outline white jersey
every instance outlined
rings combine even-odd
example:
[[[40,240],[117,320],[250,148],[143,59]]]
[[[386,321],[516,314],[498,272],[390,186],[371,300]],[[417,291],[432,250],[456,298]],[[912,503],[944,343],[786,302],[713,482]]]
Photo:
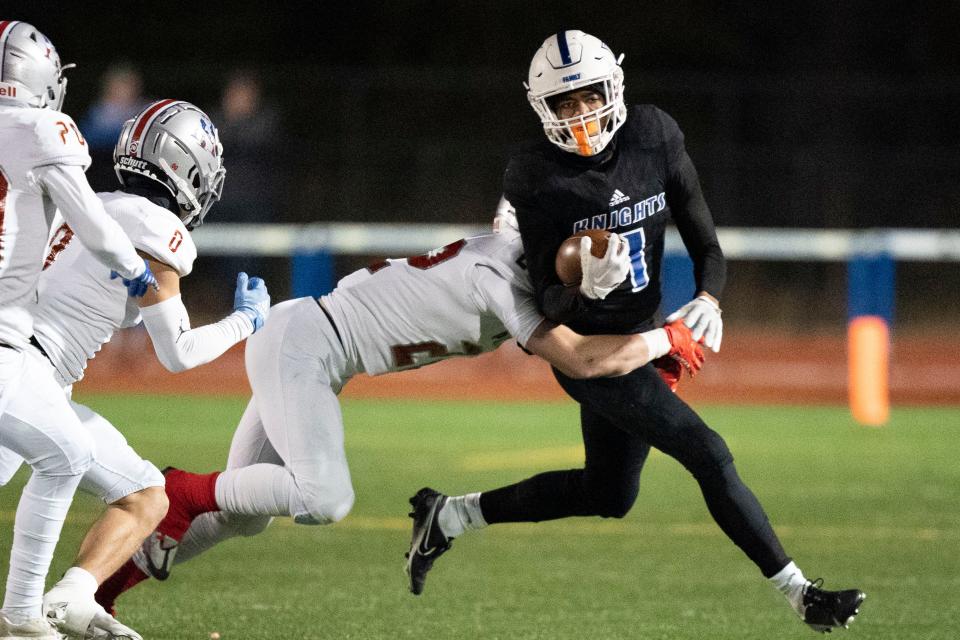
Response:
[[[109,269],[78,241],[72,241],[73,233],[64,223],[54,230],[39,289],[39,301],[34,324],[35,335],[65,382],[71,384],[81,379],[87,363],[117,329],[137,325],[141,320],[137,299],[130,298],[120,278],[111,279]],[[196,255],[196,247],[187,229],[174,213],[142,197],[118,191],[98,194],[108,214],[116,220],[138,250],[175,269],[182,278],[191,272]]]
[[[519,234],[513,232],[479,236],[458,241],[424,255],[403,259],[386,260],[345,277],[331,294],[320,299],[330,313],[342,340],[348,358],[362,371],[372,375],[417,367],[458,355],[475,355],[494,349],[511,335],[523,346],[543,319],[537,310],[528,274],[522,264],[522,245]]]
[[[32,318],[37,302],[37,288],[51,226],[56,208],[32,174],[36,168],[49,165],[75,165],[86,169],[91,162],[87,147],[71,118],[62,112],[17,106],[0,101],[0,342],[21,347],[27,346],[32,330]]]

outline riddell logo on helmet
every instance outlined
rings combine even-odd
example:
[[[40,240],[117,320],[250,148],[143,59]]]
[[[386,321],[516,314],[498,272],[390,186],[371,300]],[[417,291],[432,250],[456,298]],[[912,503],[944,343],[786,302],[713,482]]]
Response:
[[[582,74],[578,73],[573,75],[565,76],[562,78],[562,82],[572,82],[580,79]]]
[[[0,97],[11,97],[15,98],[17,95],[17,87],[10,85],[0,84]]]

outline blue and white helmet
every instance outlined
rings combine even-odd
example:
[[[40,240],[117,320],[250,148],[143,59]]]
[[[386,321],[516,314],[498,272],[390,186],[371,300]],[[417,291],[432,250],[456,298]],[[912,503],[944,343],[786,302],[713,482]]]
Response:
[[[585,156],[594,155],[602,151],[625,121],[627,113],[623,95],[623,74],[620,64],[624,55],[615,56],[609,47],[596,37],[578,30],[560,32],[547,38],[532,59],[525,88],[528,100],[541,121],[547,138],[563,150]],[[586,115],[560,119],[551,106],[551,98],[572,91],[595,86],[604,96],[605,106]]]
[[[66,69],[73,68],[73,64],[62,66],[56,49],[50,40],[30,24],[20,21],[0,20],[0,99],[12,100],[36,108],[48,108],[59,111],[62,106],[66,90],[67,81],[63,74]]]
[[[189,102],[167,99],[152,103],[124,125],[113,154],[115,171],[121,183],[126,184],[125,176],[131,174],[141,175],[157,182],[168,190],[184,212],[181,218],[187,228],[192,229],[200,224],[212,205],[220,199],[226,171],[223,164],[223,150],[216,127],[204,112]]]

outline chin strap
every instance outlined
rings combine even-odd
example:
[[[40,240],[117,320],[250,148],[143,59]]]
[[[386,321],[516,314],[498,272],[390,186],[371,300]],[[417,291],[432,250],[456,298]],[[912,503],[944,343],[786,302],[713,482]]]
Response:
[[[190,212],[198,215],[201,208],[199,201],[190,193],[191,185],[175,173],[163,157],[159,158],[159,165],[169,179],[176,185],[178,192],[184,194],[188,201],[191,207]]]

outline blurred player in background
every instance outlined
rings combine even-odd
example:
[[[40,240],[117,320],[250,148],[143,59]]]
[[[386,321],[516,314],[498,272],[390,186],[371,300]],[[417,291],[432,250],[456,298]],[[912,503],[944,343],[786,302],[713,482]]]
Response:
[[[44,581],[75,489],[92,461],[93,444],[57,383],[52,365],[37,351],[32,320],[37,311],[38,283],[56,208],[92,256],[98,282],[110,283],[111,271],[123,279],[124,286],[116,285],[119,297],[142,296],[157,281],[118,224],[105,212],[83,175],[90,162],[86,144],[72,119],[60,111],[67,83],[54,44],[30,24],[18,21],[0,20],[0,413],[4,413],[0,444],[28,460],[33,470],[17,509],[4,603],[0,618],[0,638],[59,638],[55,630],[42,615]],[[64,580],[93,581],[92,576],[80,569],[73,569]],[[92,587],[83,596],[87,605],[94,606]]]
[[[160,362],[173,373],[210,362],[261,327],[269,309],[269,297],[261,279],[238,275],[234,312],[219,322],[193,329],[180,295],[180,279],[191,272],[197,251],[189,232],[201,223],[221,193],[225,173],[222,148],[214,125],[200,109],[185,101],[165,100],[151,104],[124,125],[114,152],[115,171],[122,186],[117,192],[97,194],[111,217],[116,220],[148,262],[160,285],[159,291],[150,291],[136,302],[127,298],[119,282],[100,277],[101,268],[92,252],[74,240],[71,228],[65,223],[54,234],[40,285],[40,303],[35,313],[36,346],[53,365],[58,382],[69,397],[71,387],[83,377],[87,363],[116,330],[144,322]],[[75,604],[81,598],[75,581],[61,581],[44,598],[47,615],[56,617],[60,629],[81,638],[90,625],[108,637],[135,637],[92,601],[93,590],[128,558],[166,513],[164,478],[154,465],[138,456],[112,424],[86,406],[70,402],[96,447],[92,463],[83,477],[80,488],[101,498],[109,507],[84,538],[75,565],[91,575],[89,608]],[[22,461],[8,450],[0,450],[0,484],[7,482]],[[6,418],[1,418],[0,431],[8,428]]]
[[[672,218],[694,263],[698,296],[666,320],[682,320],[715,352],[721,346],[722,324],[718,300],[725,283],[726,268],[711,216],[676,121],[652,105],[625,106],[620,61],[602,41],[581,31],[562,31],[548,38],[534,56],[529,73],[527,98],[542,122],[547,139],[526,147],[510,159],[504,178],[504,196],[515,208],[538,306],[547,318],[583,334],[629,334],[657,327],[661,297],[659,280],[667,221]],[[425,487],[412,498],[414,527],[408,563],[412,591],[419,594],[434,560],[450,547],[450,539],[469,529],[502,522],[535,522],[573,516],[623,517],[631,508],[639,491],[639,477],[651,445],[679,461],[698,481],[711,514],[727,536],[748,555],[808,625],[821,632],[851,622],[865,594],[857,590],[830,592],[807,580],[783,550],[759,502],[738,476],[726,444],[664,383],[654,366],[644,366],[622,377],[578,380],[555,368],[555,377],[568,394],[579,402],[586,457],[583,469],[544,473],[508,487],[451,498]],[[583,229],[608,229],[629,243],[629,253],[592,257],[589,238],[582,241],[583,278],[579,288],[563,286],[554,270],[554,258],[563,240]]]
[[[683,323],[634,335],[584,337],[544,319],[536,309],[522,257],[522,246],[512,214],[497,219],[499,232],[461,240],[421,256],[382,261],[345,277],[330,295],[286,301],[274,307],[265,328],[247,343],[246,369],[254,393],[236,431],[225,472],[201,475],[175,470],[167,473],[168,515],[134,558],[101,588],[97,600],[109,608],[118,594],[149,576],[165,580],[174,561],[184,562],[229,537],[254,535],[264,530],[273,516],[291,516],[299,524],[331,524],[345,517],[353,505],[354,493],[343,445],[343,424],[337,394],[355,372],[376,375],[415,368],[456,356],[477,355],[494,349],[510,337],[573,377],[622,375],[658,356],[678,356],[696,372],[702,364],[702,353]]]

